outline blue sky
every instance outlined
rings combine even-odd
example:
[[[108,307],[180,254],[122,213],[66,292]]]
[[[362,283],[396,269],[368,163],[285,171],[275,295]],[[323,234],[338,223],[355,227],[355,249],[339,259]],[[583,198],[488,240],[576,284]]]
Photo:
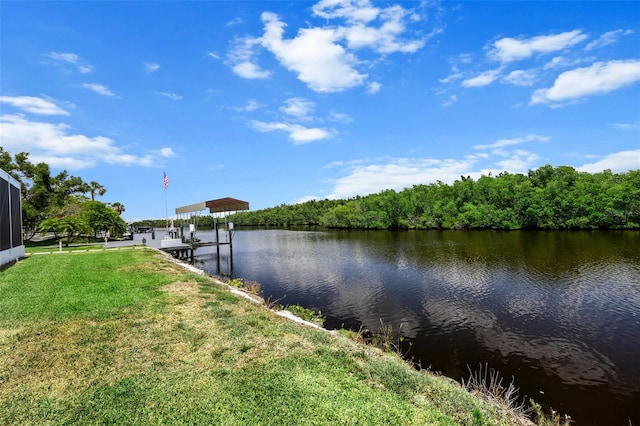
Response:
[[[31,160],[49,162],[54,173],[64,169],[88,181],[99,181],[108,191],[100,200],[125,204],[124,219],[164,218],[167,205],[170,217],[176,207],[228,196],[248,201],[253,210],[319,198],[345,198],[441,180],[449,184],[460,177],[502,172],[523,173],[546,164],[567,165],[589,172],[640,169],[640,2],[594,1],[421,1],[321,0],[317,2],[295,1],[122,2],[1,2],[0,146],[11,153],[29,151]],[[169,190],[163,189],[163,170],[170,177]]]

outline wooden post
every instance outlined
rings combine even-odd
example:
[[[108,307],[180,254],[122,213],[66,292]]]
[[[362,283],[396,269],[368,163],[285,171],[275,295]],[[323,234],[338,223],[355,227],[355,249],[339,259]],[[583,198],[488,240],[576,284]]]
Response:
[[[191,248],[190,259],[190,263],[193,264],[194,264],[194,259],[195,247],[194,236],[195,232],[191,230],[190,235],[190,242]]]
[[[220,272],[220,249],[219,230],[217,218],[214,218],[214,222],[216,237],[216,241],[217,261],[217,270],[219,274]]]
[[[230,270],[230,274],[233,275],[233,255],[232,238],[233,225],[232,223],[227,221],[227,227],[229,246],[229,254]]]

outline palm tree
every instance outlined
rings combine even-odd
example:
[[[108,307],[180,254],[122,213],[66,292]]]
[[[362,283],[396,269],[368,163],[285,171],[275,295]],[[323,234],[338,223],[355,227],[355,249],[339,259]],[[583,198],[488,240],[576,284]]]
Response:
[[[116,203],[111,204],[111,208],[116,211],[120,215],[126,210],[124,205],[119,202],[114,202]]]
[[[91,193],[91,199],[95,201],[95,196],[98,195],[103,196],[106,192],[106,190],[102,185],[95,181],[91,181],[89,185],[88,186],[88,191],[86,191]]]

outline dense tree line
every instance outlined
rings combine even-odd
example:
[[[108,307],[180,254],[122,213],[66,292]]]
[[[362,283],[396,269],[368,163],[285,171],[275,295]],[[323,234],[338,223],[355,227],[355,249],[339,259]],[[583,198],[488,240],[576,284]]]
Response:
[[[13,157],[0,146],[0,167],[20,182],[22,199],[22,216],[25,239],[29,240],[37,233],[52,232],[61,237],[66,237],[67,242],[80,235],[95,236],[99,233],[109,233],[115,236],[123,234],[126,230],[126,224],[120,215],[125,209],[121,203],[106,204],[95,200],[96,195],[105,195],[106,190],[102,185],[94,181],[86,183],[79,177],[69,175],[66,169],[53,177],[49,165],[43,162],[35,164],[29,161],[29,154],[24,152],[17,154]]]
[[[231,219],[236,225],[253,226],[305,226],[312,225],[335,228],[385,229],[640,229],[640,169],[617,175],[608,170],[593,174],[578,171],[568,166],[554,167],[547,165],[523,174],[500,173],[496,176],[483,176],[476,180],[463,176],[451,185],[440,182],[416,185],[401,191],[386,190],[376,194],[344,200],[321,200],[234,214]]]

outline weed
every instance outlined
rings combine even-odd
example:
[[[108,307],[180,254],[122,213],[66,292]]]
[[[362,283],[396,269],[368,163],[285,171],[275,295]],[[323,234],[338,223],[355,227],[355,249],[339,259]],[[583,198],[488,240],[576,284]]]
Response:
[[[243,286],[243,281],[240,279],[230,279],[225,282],[227,285],[238,288],[242,288]]]
[[[281,310],[282,308],[280,301],[284,300],[287,297],[284,294],[281,298],[277,299],[272,299],[272,296],[269,296],[265,301],[266,306],[270,309],[275,310]]]
[[[551,408],[551,417],[545,414],[541,405],[537,403],[532,399],[529,400],[536,420],[536,424],[540,426],[567,426],[571,425],[572,421],[570,415],[565,415],[563,416]]]
[[[262,291],[260,283],[259,283],[255,281],[244,281],[243,285],[243,289],[249,293],[252,294],[263,297],[262,296]]]
[[[483,417],[481,410],[479,408],[475,408],[473,412],[474,424],[479,426],[484,424]]]
[[[319,325],[323,325],[326,317],[322,315],[321,311],[315,312],[314,310],[297,305],[288,305],[283,308],[306,321],[310,321]]]
[[[361,337],[359,333],[349,329],[341,328],[339,330],[338,328],[338,333],[354,341],[359,342]]]
[[[230,279],[225,281],[226,284],[233,287],[242,289],[248,293],[256,295],[262,297],[262,293],[261,286],[258,282],[254,281],[246,281],[242,279],[237,278],[235,279]]]
[[[519,390],[514,384],[514,379],[506,386],[503,386],[503,379],[498,371],[485,365],[480,364],[478,370],[474,372],[469,366],[470,377],[466,382],[462,378],[462,384],[468,391],[477,393],[483,396],[499,406],[519,417],[527,417],[532,410],[531,408],[526,406],[524,402],[520,400]]]
[[[359,339],[356,341],[374,346],[386,352],[396,353],[405,358],[410,348],[410,344],[407,351],[403,352],[402,347],[405,339],[402,335],[402,331],[403,323],[400,324],[397,332],[394,332],[392,324],[385,324],[383,319],[380,319],[380,327],[378,332],[372,332],[361,325],[361,326],[358,332]]]

